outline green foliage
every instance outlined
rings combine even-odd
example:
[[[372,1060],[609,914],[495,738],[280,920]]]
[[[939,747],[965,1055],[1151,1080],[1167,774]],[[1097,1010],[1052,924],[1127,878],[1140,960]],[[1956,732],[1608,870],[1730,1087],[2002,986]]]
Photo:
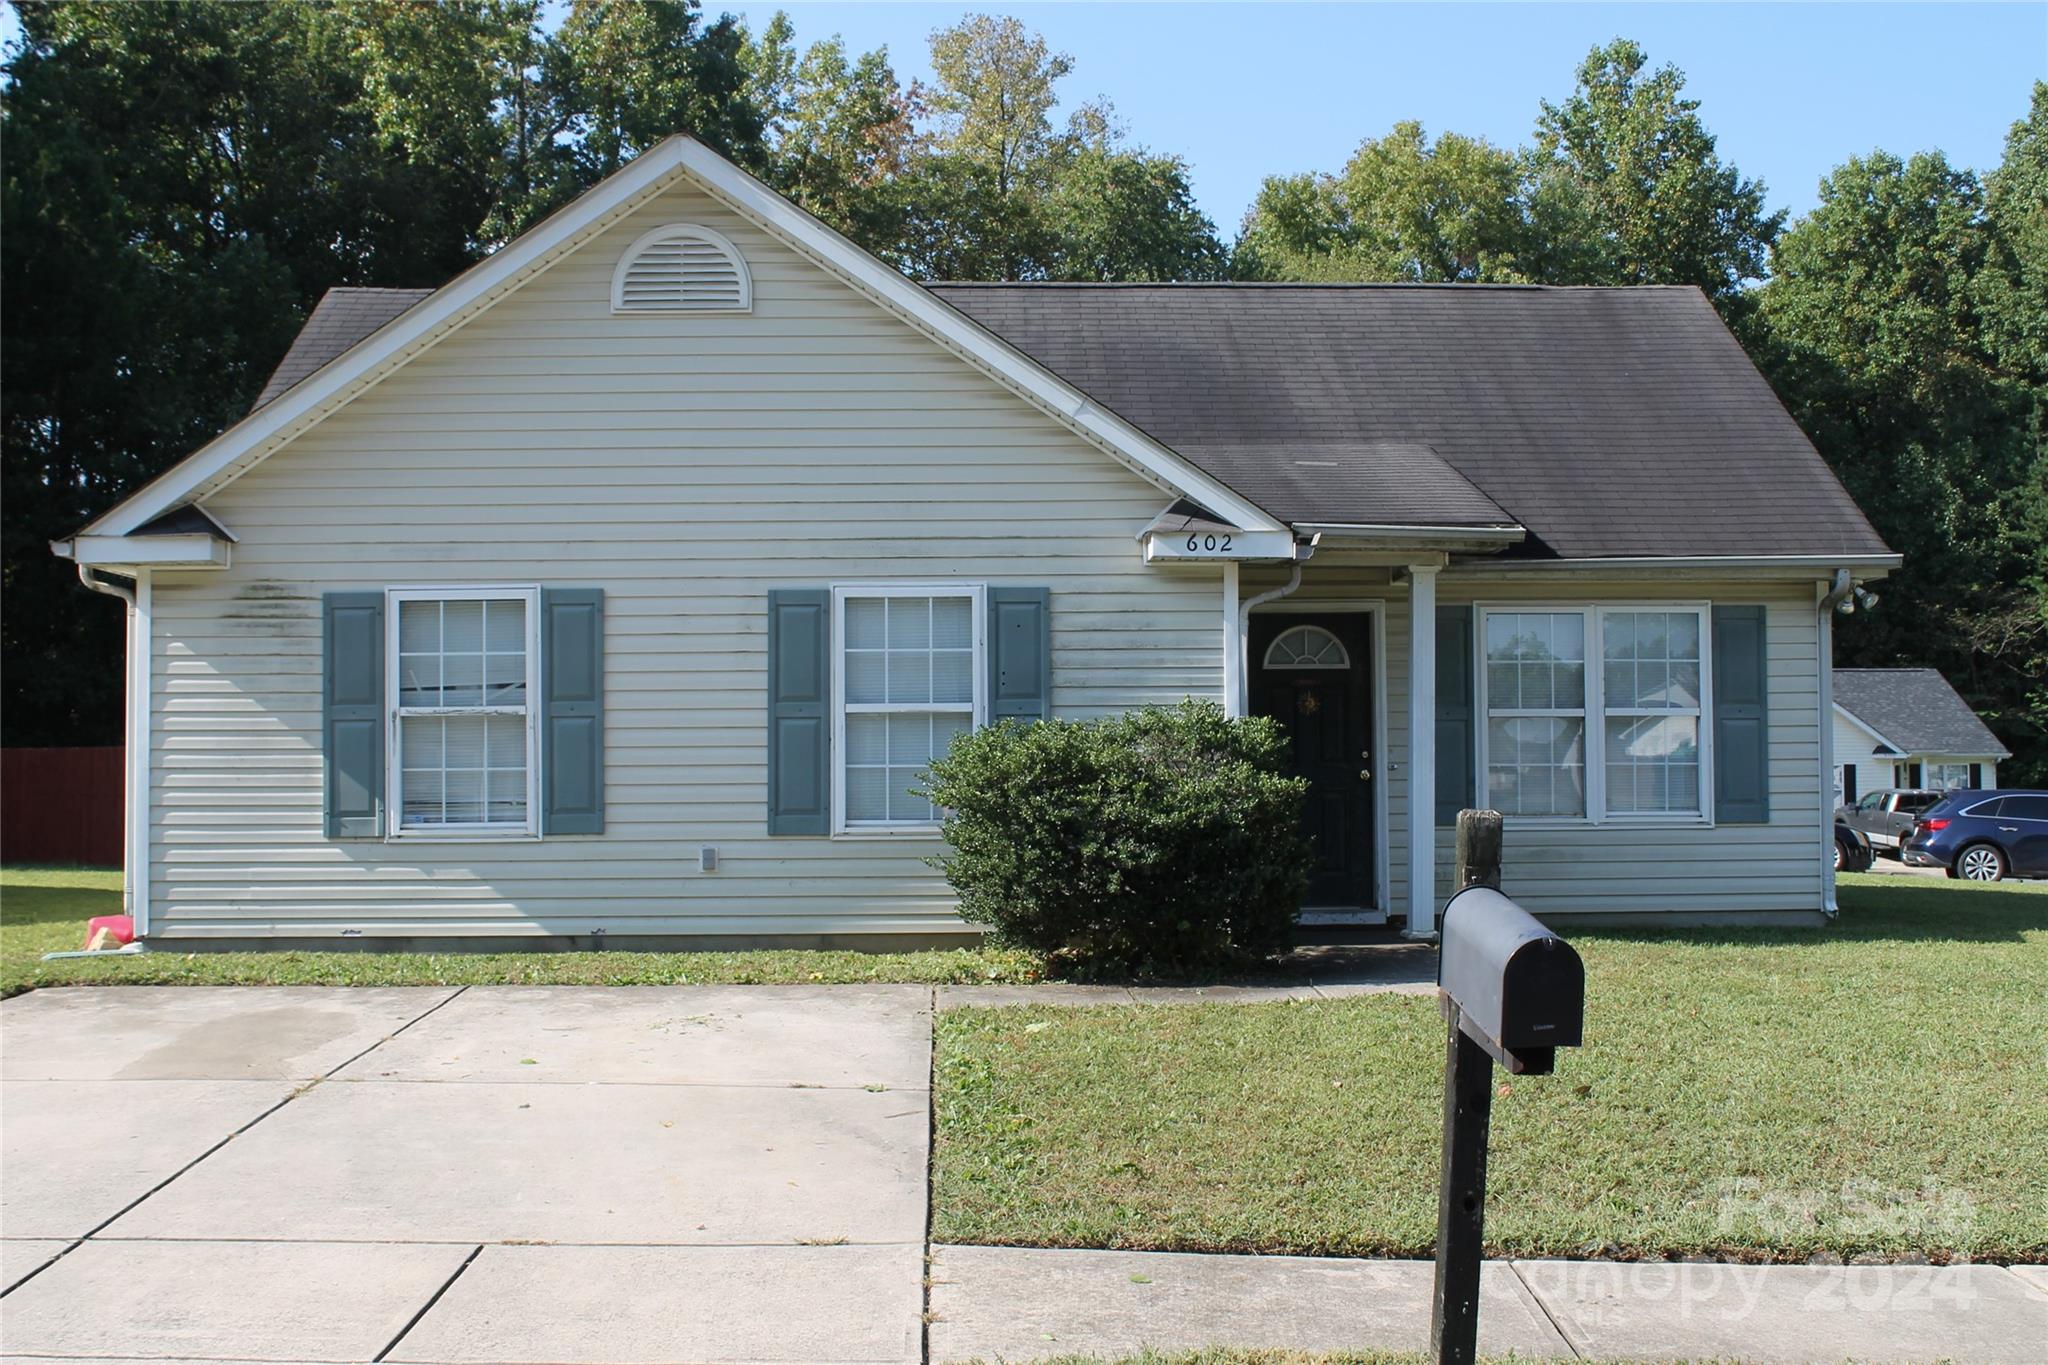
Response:
[[[1561,104],[1544,103],[1528,168],[1530,215],[1548,257],[1538,273],[1549,282],[1599,284],[1693,284],[1720,301],[1764,275],[1770,246],[1785,221],[1784,211],[1765,212],[1765,187],[1719,161],[1715,140],[1698,115],[1698,101],[1682,98],[1684,75],[1670,64],[1644,75],[1649,59],[1639,44],[1622,38],[1591,53],[1579,67],[1575,91]]]
[[[1491,281],[1520,279],[1518,259],[1528,247],[1516,157],[1484,141],[1446,132],[1429,144],[1419,121],[1402,121],[1384,138],[1366,140],[1337,178],[1308,175],[1269,178],[1262,187],[1233,255],[1233,271],[1239,278],[1286,280]]]
[[[1671,65],[1646,74],[1647,56],[1636,43],[1619,40],[1592,51],[1577,71],[1577,86],[1561,104],[1543,103],[1532,146],[1514,153],[1450,132],[1429,143],[1419,122],[1401,121],[1383,138],[1365,140],[1340,175],[1269,178],[1245,221],[1232,259],[1234,274],[1247,279],[1529,282],[1560,284],[1693,284],[1727,307],[1745,284],[1762,278],[1770,246],[1785,216],[1764,210],[1764,187],[1723,163],[1693,101],[1682,98],[1684,75]]]
[[[1845,664],[1929,663],[1943,671],[2016,754],[1999,775],[2007,785],[2048,785],[2048,381],[2043,345],[2042,291],[2048,284],[2048,187],[2043,148],[2048,136],[2048,86],[2037,86],[2032,113],[2013,128],[2004,165],[1984,182],[1932,152],[1903,159],[1881,151],[1849,160],[1822,181],[1820,205],[1781,238],[1747,339],[1788,405],[1907,568],[1884,585],[1879,606],[1840,623],[1836,657]]]
[[[1097,969],[1186,974],[1253,960],[1285,950],[1305,883],[1310,852],[1298,824],[1305,783],[1283,775],[1284,738],[1270,718],[1229,720],[1213,705],[1190,702],[1101,720],[1001,724],[962,736],[931,769],[929,795],[945,809],[949,852],[934,859],[959,894],[963,918],[992,927],[1003,942],[1051,954],[1056,961]]]

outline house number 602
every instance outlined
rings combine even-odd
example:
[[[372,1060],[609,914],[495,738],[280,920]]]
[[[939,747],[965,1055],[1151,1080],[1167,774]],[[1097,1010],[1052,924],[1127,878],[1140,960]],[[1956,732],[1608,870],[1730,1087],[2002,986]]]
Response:
[[[1229,552],[1232,548],[1232,536],[1227,533],[1219,535],[1213,533],[1203,534],[1190,533],[1184,547],[1189,553],[1204,552]]]

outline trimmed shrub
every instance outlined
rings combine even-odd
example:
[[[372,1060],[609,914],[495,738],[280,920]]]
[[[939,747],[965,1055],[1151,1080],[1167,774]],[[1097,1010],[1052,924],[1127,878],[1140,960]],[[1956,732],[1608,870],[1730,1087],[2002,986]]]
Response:
[[[944,828],[951,852],[931,859],[956,889],[964,918],[991,926],[1000,941],[1049,954],[1073,967],[1158,974],[1194,974],[1286,951],[1306,882],[1310,851],[1298,821],[1307,784],[1282,774],[1286,738],[1269,718],[1230,720],[1215,705],[1190,702],[1101,720],[1001,724],[960,736],[931,769],[926,792],[947,814]]]

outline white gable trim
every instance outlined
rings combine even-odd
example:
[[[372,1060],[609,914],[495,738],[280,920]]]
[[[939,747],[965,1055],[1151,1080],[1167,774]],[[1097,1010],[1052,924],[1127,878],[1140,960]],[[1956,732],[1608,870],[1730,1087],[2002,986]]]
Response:
[[[1833,703],[1833,711],[1881,744],[1891,749],[1897,757],[1903,758],[1908,755],[1908,750],[1890,740],[1877,730],[1845,707],[1841,702],[1837,701]]]
[[[194,497],[210,494],[261,461],[625,214],[661,187],[678,171],[687,171],[719,199],[773,232],[907,323],[979,368],[1154,484],[1203,504],[1211,512],[1249,530],[1285,530],[1274,518],[1073,388],[694,139],[680,136],[667,139],[265,406],[246,417],[88,526],[81,535],[122,536]]]

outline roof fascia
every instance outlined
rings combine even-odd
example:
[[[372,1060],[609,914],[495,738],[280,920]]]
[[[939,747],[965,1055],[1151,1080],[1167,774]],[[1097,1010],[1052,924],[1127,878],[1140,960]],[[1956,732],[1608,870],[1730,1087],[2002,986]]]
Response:
[[[1155,485],[1205,506],[1222,519],[1251,531],[1286,531],[1285,524],[1092,399],[963,314],[700,143],[685,139],[680,154],[684,165],[718,198],[771,230],[910,325],[1036,405]]]
[[[1834,701],[1834,711],[1881,744],[1893,751],[1893,756],[1900,757],[1908,756],[1909,751],[1888,738],[1845,706],[1841,701]]]
[[[497,301],[536,270],[547,265],[633,207],[683,164],[683,139],[670,139],[646,151],[623,169],[455,279],[193,453],[82,530],[78,537],[123,535],[206,491],[270,454],[447,333]]]

